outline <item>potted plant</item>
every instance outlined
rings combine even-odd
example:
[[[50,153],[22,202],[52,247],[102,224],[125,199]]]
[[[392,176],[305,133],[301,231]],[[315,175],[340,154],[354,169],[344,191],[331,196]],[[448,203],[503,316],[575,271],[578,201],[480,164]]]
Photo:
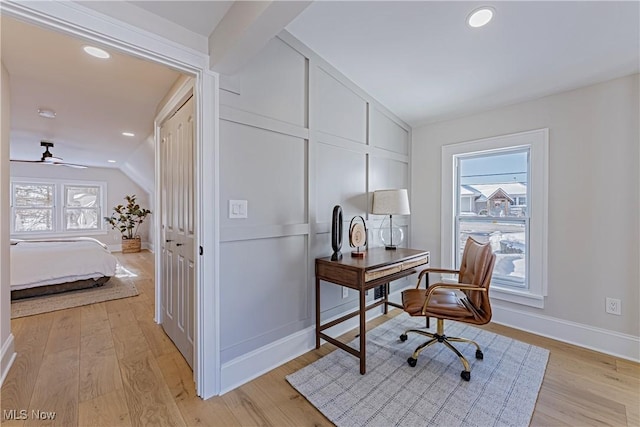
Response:
[[[141,248],[141,240],[137,232],[140,225],[151,212],[150,210],[140,207],[136,201],[136,195],[125,196],[126,205],[119,204],[112,209],[114,211],[110,217],[104,217],[104,219],[112,228],[120,231],[122,235],[122,253],[130,253],[139,252]]]

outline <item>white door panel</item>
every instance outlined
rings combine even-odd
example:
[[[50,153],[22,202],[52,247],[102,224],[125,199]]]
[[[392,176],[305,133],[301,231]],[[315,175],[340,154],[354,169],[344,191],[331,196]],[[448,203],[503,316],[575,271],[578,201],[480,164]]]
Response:
[[[193,363],[193,341],[195,277],[194,268],[195,262],[194,199],[194,147],[193,97],[191,98],[169,119],[161,127],[160,133],[161,141],[161,188],[162,254],[162,275],[163,279],[162,290],[162,326],[191,367]]]

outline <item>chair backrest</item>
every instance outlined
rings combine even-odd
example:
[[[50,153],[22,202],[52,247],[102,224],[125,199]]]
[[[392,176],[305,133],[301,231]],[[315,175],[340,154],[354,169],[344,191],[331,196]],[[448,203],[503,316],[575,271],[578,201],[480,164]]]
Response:
[[[459,283],[469,284],[487,289],[487,292],[482,292],[464,291],[468,298],[476,308],[479,308],[482,313],[490,319],[491,317],[491,309],[488,292],[496,257],[492,252],[490,243],[482,244],[468,236],[465,246],[459,272]]]

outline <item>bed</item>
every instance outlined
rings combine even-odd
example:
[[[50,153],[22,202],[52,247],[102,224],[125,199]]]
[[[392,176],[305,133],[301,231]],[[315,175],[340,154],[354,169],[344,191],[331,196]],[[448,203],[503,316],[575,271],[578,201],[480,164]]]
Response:
[[[116,273],[117,259],[112,255],[104,244],[93,238],[79,237],[81,238],[44,240],[12,240],[10,253],[11,287],[11,300],[88,288],[103,285]]]

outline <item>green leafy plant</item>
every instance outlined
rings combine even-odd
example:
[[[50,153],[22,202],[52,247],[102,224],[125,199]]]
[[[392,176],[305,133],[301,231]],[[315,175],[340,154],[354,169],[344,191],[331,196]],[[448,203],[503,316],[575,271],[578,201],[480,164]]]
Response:
[[[135,195],[125,196],[126,205],[119,204],[112,209],[114,211],[110,217],[104,217],[104,219],[112,228],[120,231],[122,235],[123,239],[132,239],[138,236],[137,234],[138,228],[144,221],[144,219],[152,212],[149,210],[141,207],[137,204]]]

